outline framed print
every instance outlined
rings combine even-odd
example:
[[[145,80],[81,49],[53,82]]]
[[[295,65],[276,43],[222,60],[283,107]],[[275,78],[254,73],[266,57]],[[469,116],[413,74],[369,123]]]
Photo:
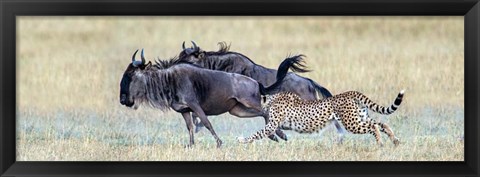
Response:
[[[478,83],[479,1],[323,1],[230,1],[182,1],[105,1],[99,2],[77,1],[1,1],[2,16],[1,81],[2,88],[0,166],[2,176],[103,175],[156,176],[233,176],[237,175],[268,176],[343,176],[347,175],[418,176],[478,176]]]

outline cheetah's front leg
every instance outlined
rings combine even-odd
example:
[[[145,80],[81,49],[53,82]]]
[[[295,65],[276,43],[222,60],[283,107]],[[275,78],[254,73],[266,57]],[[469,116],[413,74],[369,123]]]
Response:
[[[272,125],[269,121],[269,125],[268,123],[265,128],[246,138],[242,137],[238,137],[237,140],[241,143],[250,143],[254,141],[254,140],[258,140],[269,136],[274,134],[275,130],[275,128],[273,127],[278,127],[278,123],[277,126]]]
[[[247,143],[252,143],[253,141],[253,139],[249,139],[244,137],[237,137],[238,142],[246,144]]]
[[[280,122],[282,121],[279,116],[274,114],[272,115],[270,115],[270,119],[266,126],[261,130],[258,131],[254,134],[246,138],[242,137],[238,137],[237,140],[241,143],[250,143],[254,141],[254,140],[258,140],[269,136],[274,134],[276,129],[278,128]]]

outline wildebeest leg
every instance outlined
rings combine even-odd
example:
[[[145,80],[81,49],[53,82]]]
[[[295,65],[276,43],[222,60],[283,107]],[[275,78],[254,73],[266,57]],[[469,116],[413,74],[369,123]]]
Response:
[[[253,117],[260,116],[264,117],[265,123],[266,125],[268,122],[268,114],[267,116],[263,115],[256,110],[248,108],[241,104],[238,104],[228,111],[230,112],[229,113],[235,116],[240,117]],[[278,136],[283,139],[286,140],[286,136],[281,130],[277,128],[276,131],[275,131]],[[278,142],[278,138],[276,136],[272,134],[273,135],[269,135],[268,138],[274,141]]]
[[[195,126],[195,133],[197,133],[202,129],[200,128],[204,127],[203,122],[202,124],[200,120],[197,120],[198,116],[194,113],[192,111],[192,120]]]
[[[341,126],[337,120],[333,120],[333,122],[336,128],[338,133],[339,133],[339,136],[337,140],[339,144],[342,144],[343,142],[343,138],[345,133],[345,129]]]
[[[194,138],[193,127],[193,123],[190,112],[185,112],[183,113],[182,114],[182,115],[185,121],[187,128],[189,132],[189,135],[190,139],[188,147],[191,147],[194,143]]]
[[[195,104],[189,104],[189,106],[195,113],[200,119],[203,124],[212,134],[216,140],[217,144],[217,148],[221,147],[222,143],[222,142],[215,132],[211,124],[207,118],[207,117],[204,112],[199,105]]]

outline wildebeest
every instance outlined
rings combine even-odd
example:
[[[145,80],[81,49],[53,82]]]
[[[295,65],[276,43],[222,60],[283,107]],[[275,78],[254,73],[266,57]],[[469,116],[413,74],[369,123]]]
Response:
[[[255,63],[249,58],[241,53],[229,51],[230,46],[223,42],[219,43],[220,47],[219,51],[204,51],[191,40],[193,46],[189,48],[185,48],[185,41],[182,45],[182,50],[179,55],[179,60],[197,65],[203,68],[241,74],[252,78],[264,85],[269,85],[275,82],[276,78],[277,70],[267,68]],[[288,73],[282,84],[278,89],[279,92],[289,91],[299,95],[302,99],[309,100],[321,99],[322,98],[330,97],[333,95],[327,89],[310,79],[298,75],[294,73]],[[333,121],[337,129],[341,136],[339,139],[341,141],[345,131],[337,121]],[[201,121],[196,123],[196,132],[202,126]],[[286,140],[286,136],[280,136],[282,139]],[[194,119],[197,115],[193,115]]]
[[[256,116],[262,116],[267,119],[268,118],[261,108],[261,95],[269,94],[282,84],[281,83],[287,74],[289,69],[301,72],[306,72],[301,67],[302,56],[296,56],[285,59],[279,66],[278,80],[270,86],[266,88],[260,83],[251,78],[238,74],[206,69],[184,62],[175,58],[168,60],[157,60],[153,66],[150,62],[146,64],[142,48],[141,57],[141,61],[136,61],[135,56],[138,50],[133,54],[131,62],[126,69],[120,83],[120,104],[137,109],[141,103],[146,103],[152,107],[163,110],[172,109],[182,114],[187,126],[190,137],[189,147],[194,144],[192,113],[198,115],[202,122],[215,138],[217,143],[217,147],[221,146],[222,142],[215,132],[211,124],[207,118],[207,115],[218,115],[226,112],[241,117],[247,115],[251,117]]]

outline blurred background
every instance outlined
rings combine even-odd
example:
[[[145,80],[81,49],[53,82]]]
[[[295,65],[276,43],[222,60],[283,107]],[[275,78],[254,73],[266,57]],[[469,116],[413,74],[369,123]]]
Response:
[[[463,160],[464,92],[464,31],[463,17],[192,17],[17,17],[17,160],[207,160],[415,160],[440,161]],[[178,55],[184,40],[188,46],[191,39],[206,51],[218,51],[218,42],[224,41],[231,45],[231,50],[246,55],[256,63],[274,69],[288,54],[305,54],[307,66],[314,71],[301,74],[314,80],[336,94],[351,90],[359,90],[381,105],[389,105],[401,89],[406,89],[405,99],[397,112],[389,116],[373,115],[375,119],[388,123],[403,143],[395,149],[387,136],[383,135],[385,147],[377,147],[373,135],[346,135],[344,144],[334,143],[338,136],[334,128],[327,128],[324,133],[307,135],[288,131],[289,141],[277,143],[265,139],[249,145],[238,144],[235,137],[250,135],[264,126],[263,118],[240,119],[227,114],[209,118],[225,146],[216,150],[214,139],[206,129],[196,134],[196,146],[189,149],[182,148],[188,143],[188,133],[181,115],[173,111],[163,112],[147,107],[142,107],[135,111],[119,104],[119,82],[136,49],[144,48],[147,60],[168,59]]]

